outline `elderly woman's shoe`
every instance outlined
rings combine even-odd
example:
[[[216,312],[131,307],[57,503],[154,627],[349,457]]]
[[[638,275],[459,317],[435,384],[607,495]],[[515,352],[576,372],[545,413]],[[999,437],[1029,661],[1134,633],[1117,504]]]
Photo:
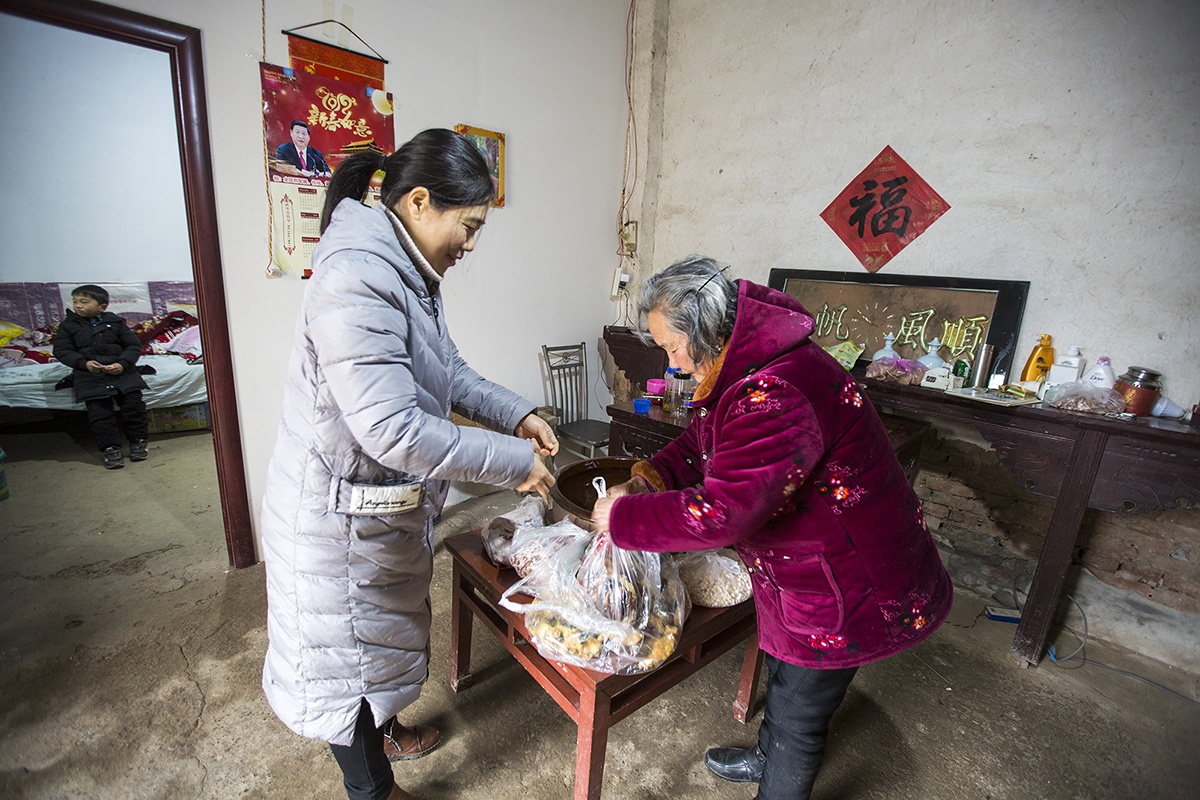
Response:
[[[407,792],[396,784],[394,784],[392,789],[387,798],[387,800],[420,800],[422,799]]]
[[[441,733],[434,728],[427,726],[406,727],[393,718],[384,730],[384,752],[390,762],[418,759],[431,752],[441,743]]]
[[[761,779],[765,765],[765,757],[757,746],[746,748],[715,748],[708,750],[705,756],[705,766],[718,777],[730,782],[757,782]]]

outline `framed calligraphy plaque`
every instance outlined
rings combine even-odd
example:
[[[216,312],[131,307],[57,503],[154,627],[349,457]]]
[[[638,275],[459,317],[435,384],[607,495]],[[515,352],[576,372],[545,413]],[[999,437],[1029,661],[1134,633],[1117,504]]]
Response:
[[[874,273],[922,233],[951,207],[889,145],[857,176],[820,215],[868,271]]]
[[[897,275],[884,278],[873,275],[812,270],[771,269],[768,285],[795,298],[815,317],[816,325],[812,338],[823,347],[850,340],[865,348],[859,367],[867,365],[875,351],[884,346],[886,333],[896,336],[892,347],[902,358],[917,359],[926,354],[934,337],[942,343],[940,355],[948,361],[964,357],[974,360],[982,343],[990,344],[996,349],[990,372],[1011,374],[1013,356],[1029,290],[1029,282],[945,277]]]

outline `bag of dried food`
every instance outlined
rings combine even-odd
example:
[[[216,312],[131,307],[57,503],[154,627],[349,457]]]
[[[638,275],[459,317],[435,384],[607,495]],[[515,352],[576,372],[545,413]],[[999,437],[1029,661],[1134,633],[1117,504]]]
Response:
[[[1048,387],[1043,398],[1044,403],[1054,408],[1072,411],[1113,416],[1123,413],[1126,409],[1126,401],[1124,396],[1114,390],[1089,382],[1069,382]]]
[[[736,605],[750,598],[752,594],[752,585],[748,571],[738,556],[732,550],[725,549],[680,553],[675,555],[681,579],[693,605],[708,607],[724,607]]]
[[[510,564],[523,579],[541,571],[540,579],[544,579],[547,573],[541,570],[542,563],[550,563],[548,570],[556,570],[566,564],[575,564],[571,569],[577,568],[585,550],[592,537],[592,533],[583,529],[569,520],[565,519],[557,523],[547,526],[531,526],[521,527],[514,533],[508,555]]]
[[[594,536],[581,561],[573,565],[560,556],[539,566],[538,571],[511,587],[500,600],[506,608],[524,613],[531,640],[544,657],[601,672],[624,675],[647,672],[662,664],[675,650],[690,605],[672,555],[625,550],[614,545],[605,531]],[[519,593],[535,597],[531,603],[522,603],[512,598]]]
[[[511,552],[513,539],[517,531],[523,528],[539,528],[544,526],[548,505],[540,495],[530,494],[522,499],[515,509],[491,520],[481,533],[486,555],[497,565],[503,567],[511,566]]]

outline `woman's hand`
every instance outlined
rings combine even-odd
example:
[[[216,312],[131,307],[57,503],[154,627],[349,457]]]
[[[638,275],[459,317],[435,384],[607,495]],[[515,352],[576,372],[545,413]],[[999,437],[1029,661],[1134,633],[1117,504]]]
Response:
[[[549,488],[555,485],[555,478],[543,461],[541,455],[535,455],[533,466],[528,477],[515,490],[519,492],[530,492],[535,491],[549,502]],[[534,446],[536,451],[536,443]]]
[[[608,531],[610,522],[611,513],[611,509],[617,498],[610,495],[596,500],[593,510],[591,520],[594,527],[597,531]]]
[[[591,519],[597,531],[608,531],[611,514],[611,509],[616,499],[623,496],[646,493],[647,489],[646,484],[641,479],[634,477],[628,481],[608,488],[606,496],[597,500],[594,506]]]
[[[530,413],[519,422],[514,431],[515,435],[532,442],[535,450],[539,456],[552,456],[557,454],[559,447],[557,439],[550,425],[535,413]]]

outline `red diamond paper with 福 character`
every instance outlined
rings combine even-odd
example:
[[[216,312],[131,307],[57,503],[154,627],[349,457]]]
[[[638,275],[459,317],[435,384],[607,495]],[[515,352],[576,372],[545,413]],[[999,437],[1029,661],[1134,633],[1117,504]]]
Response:
[[[820,215],[870,273],[876,272],[922,233],[950,208],[949,204],[888,145]]]

